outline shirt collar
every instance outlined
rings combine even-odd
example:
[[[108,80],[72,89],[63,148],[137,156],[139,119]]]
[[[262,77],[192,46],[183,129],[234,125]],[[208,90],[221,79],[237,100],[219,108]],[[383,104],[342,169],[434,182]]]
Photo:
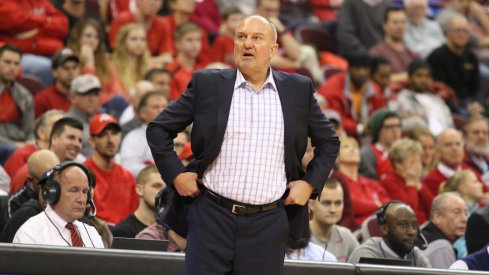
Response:
[[[271,67],[270,66],[268,76],[260,90],[264,88],[268,83],[270,85],[274,88],[271,90],[277,91],[277,89],[273,76],[273,72]],[[237,75],[234,87],[235,90],[241,87],[245,84],[243,83],[248,83],[240,71],[241,70],[237,70]]]
[[[60,217],[51,207],[49,204],[48,204],[45,210],[45,213],[48,217],[58,229],[64,229],[67,223],[67,222]]]
[[[459,170],[459,168],[455,170],[452,169],[444,164],[440,162],[439,164],[438,162],[437,168],[442,175],[448,178],[454,175],[457,170]]]
[[[383,238],[381,240],[381,249],[385,251],[388,254],[396,258],[403,259],[389,247],[385,242]],[[406,258],[405,256],[404,259]]]

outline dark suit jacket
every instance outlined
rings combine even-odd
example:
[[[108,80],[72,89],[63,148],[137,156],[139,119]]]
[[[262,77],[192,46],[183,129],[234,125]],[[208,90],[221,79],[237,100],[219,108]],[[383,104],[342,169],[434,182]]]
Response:
[[[179,99],[166,108],[147,128],[147,139],[158,169],[167,185],[172,186],[174,178],[181,172],[197,172],[200,178],[206,169],[216,158],[219,154],[227,124],[237,72],[235,68],[223,70],[204,70],[195,72],[186,90]],[[333,166],[339,150],[339,140],[327,119],[319,108],[313,95],[315,90],[310,79],[299,75],[272,71],[281,102],[284,118],[284,158],[287,181],[304,180],[313,185],[318,195]],[[308,213],[307,207],[295,205],[286,207],[289,218],[291,235],[294,239],[309,236]],[[185,223],[185,206],[193,200],[187,198],[183,198],[176,195],[167,208],[167,225],[181,235],[186,235],[186,227],[177,226]],[[193,122],[191,137],[192,149],[195,160],[184,167],[173,150],[173,138]],[[311,139],[312,144],[315,148],[313,160],[309,164],[306,172],[302,170],[301,161],[306,149],[308,135]]]

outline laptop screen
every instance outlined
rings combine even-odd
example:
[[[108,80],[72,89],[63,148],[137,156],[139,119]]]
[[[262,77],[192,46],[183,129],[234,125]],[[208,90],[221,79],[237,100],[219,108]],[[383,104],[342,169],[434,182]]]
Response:
[[[114,237],[113,240],[112,247],[110,248],[117,249],[140,250],[166,252],[169,244],[169,240],[154,240],[138,239],[130,238]]]

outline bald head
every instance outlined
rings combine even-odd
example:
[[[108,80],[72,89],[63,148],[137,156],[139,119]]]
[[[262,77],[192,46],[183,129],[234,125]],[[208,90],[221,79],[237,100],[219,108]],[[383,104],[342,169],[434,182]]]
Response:
[[[463,160],[464,154],[464,146],[463,137],[461,132],[453,128],[449,128],[442,132],[437,138],[436,144],[437,152],[439,156],[439,161],[452,169],[458,169],[461,164]]]
[[[138,81],[133,88],[132,87],[129,93],[131,97],[131,98],[135,98],[139,99],[145,94],[150,91],[153,91],[155,88],[151,81],[145,80],[140,80],[142,81]]]
[[[39,150],[33,153],[29,158],[27,163],[28,171],[28,177],[29,183],[31,183],[34,190],[36,190],[37,183],[45,172],[51,169],[56,165],[60,163],[58,158],[55,153],[49,150],[45,149],[43,150]]]
[[[270,21],[266,18],[262,16],[258,15],[253,15],[248,17],[247,17],[241,21],[237,28],[238,29],[244,24],[245,24],[250,21],[260,21],[264,24],[268,26],[267,30],[271,32],[270,33],[272,36],[272,40],[275,44],[277,40],[277,33],[275,25]]]

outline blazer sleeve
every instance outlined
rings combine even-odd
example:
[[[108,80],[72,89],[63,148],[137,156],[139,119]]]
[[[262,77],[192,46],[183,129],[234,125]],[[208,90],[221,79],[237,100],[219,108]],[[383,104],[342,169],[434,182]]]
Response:
[[[154,121],[149,123],[146,133],[148,144],[151,150],[152,155],[156,165],[166,184],[172,187],[174,178],[179,174],[185,171],[185,167],[179,159],[174,150],[173,141],[177,134],[183,131],[186,127],[192,123],[194,114],[194,106],[196,95],[197,78],[195,72],[191,80],[188,85],[186,91],[174,102],[156,117]]]
[[[314,89],[311,81],[310,84],[310,105],[308,127],[308,135],[311,139],[312,146],[315,147],[313,159],[308,164],[303,180],[313,185],[320,196],[323,186],[329,175],[335,163],[336,158],[339,152],[339,147],[340,141],[331,125],[331,123],[320,109],[314,96]]]

